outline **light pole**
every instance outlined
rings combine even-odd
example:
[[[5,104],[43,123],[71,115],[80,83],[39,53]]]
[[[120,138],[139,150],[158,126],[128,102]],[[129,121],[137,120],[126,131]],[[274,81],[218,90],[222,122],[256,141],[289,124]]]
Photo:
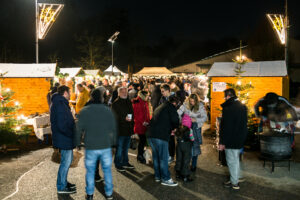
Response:
[[[119,33],[121,32],[117,31],[107,40],[112,43],[112,66],[111,64],[112,68],[112,76],[113,74],[113,66],[114,68],[113,61],[113,45],[115,41],[116,40],[118,35],[119,35]]]
[[[39,40],[38,35],[39,30],[37,29],[39,29],[38,24],[38,12],[39,12],[38,8],[38,4],[37,0],[35,0],[35,16],[36,20],[35,18],[36,28],[36,35],[35,39],[36,47],[36,62],[38,65],[39,61],[39,57],[38,52],[39,54],[38,47],[38,38]]]

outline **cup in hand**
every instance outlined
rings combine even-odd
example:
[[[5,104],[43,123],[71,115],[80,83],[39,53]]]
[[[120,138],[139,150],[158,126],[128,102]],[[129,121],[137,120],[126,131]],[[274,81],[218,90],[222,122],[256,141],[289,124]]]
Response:
[[[132,119],[132,114],[127,114],[127,117],[130,122]]]

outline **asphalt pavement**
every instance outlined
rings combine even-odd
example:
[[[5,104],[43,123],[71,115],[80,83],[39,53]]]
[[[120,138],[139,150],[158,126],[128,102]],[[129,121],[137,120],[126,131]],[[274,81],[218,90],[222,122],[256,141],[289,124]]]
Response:
[[[228,175],[227,168],[218,165],[218,154],[214,147],[214,141],[210,138],[204,138],[204,143],[202,146],[202,154],[199,158],[197,171],[193,174],[194,181],[189,183],[184,183],[179,180],[179,186],[175,187],[164,186],[154,181],[153,170],[152,166],[141,164],[136,162],[135,151],[130,150],[130,163],[134,165],[135,169],[120,173],[116,171],[112,165],[114,189],[114,199],[139,200],[150,200],[154,199],[171,200],[215,199],[219,200],[228,199],[232,200],[239,199],[271,200],[294,199],[300,199],[300,163],[296,162],[291,162],[291,170],[288,172],[287,163],[278,163],[272,174],[269,162],[264,169],[261,160],[258,159],[256,152],[246,152],[243,161],[243,173],[246,181],[240,184],[241,188],[239,192],[223,187],[222,182],[227,180]],[[72,183],[77,184],[77,193],[70,195],[58,195],[56,191],[56,178],[59,165],[51,161],[51,156],[53,151],[50,147],[45,149],[37,150],[21,156],[2,160],[0,162],[0,200],[12,194],[9,200],[52,200],[56,199],[63,200],[83,200],[85,197],[85,178],[84,157],[80,159],[78,166],[70,169],[68,179]],[[94,199],[104,199],[103,183],[97,183],[95,189]],[[174,167],[174,163],[171,163],[170,170],[175,180]]]

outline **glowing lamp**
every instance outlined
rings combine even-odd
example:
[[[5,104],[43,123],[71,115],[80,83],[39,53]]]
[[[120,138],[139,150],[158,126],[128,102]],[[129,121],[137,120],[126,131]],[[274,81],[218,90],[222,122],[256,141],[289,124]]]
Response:
[[[5,121],[5,120],[2,116],[0,119],[0,123],[6,122]]]

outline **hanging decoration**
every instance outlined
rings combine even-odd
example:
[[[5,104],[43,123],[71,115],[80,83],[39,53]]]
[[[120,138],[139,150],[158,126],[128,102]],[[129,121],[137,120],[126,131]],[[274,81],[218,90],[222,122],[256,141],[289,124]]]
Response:
[[[39,14],[38,33],[38,38],[40,39],[44,39],[46,35],[57,18],[64,6],[63,4],[55,4],[43,3],[39,3]]]
[[[284,15],[278,14],[267,14],[267,18],[268,18],[270,22],[273,27],[273,28],[281,43],[281,44],[285,44],[286,40],[286,25],[284,18],[285,18]]]

